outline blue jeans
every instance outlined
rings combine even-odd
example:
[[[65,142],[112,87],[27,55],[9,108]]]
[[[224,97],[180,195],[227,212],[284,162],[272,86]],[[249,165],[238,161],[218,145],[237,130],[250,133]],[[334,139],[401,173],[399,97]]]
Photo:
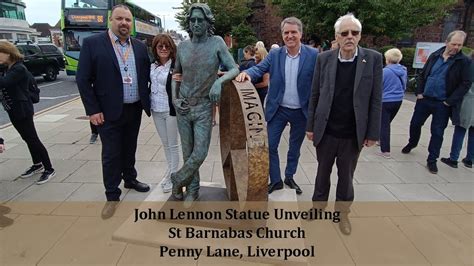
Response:
[[[450,107],[444,105],[442,101],[427,98],[416,101],[415,110],[410,123],[410,132],[409,145],[412,147],[417,147],[421,133],[421,128],[429,116],[432,115],[431,128],[431,136],[428,149],[429,153],[427,161],[430,162],[436,162],[439,155],[443,140],[444,132],[449,120],[450,111]]]
[[[467,129],[464,128],[460,126],[455,126],[455,128],[453,136],[451,150],[450,155],[450,159],[454,161],[458,161],[460,153],[463,143],[465,135]],[[467,147],[466,160],[471,161],[474,159],[474,128],[472,125],[469,129],[468,138],[468,143]]]
[[[296,171],[300,154],[300,149],[305,136],[306,124],[307,120],[302,111],[302,109],[292,109],[280,106],[273,118],[269,121],[267,125],[269,144],[270,170],[270,181],[272,185],[281,181],[280,163],[278,151],[278,147],[280,142],[281,136],[288,122],[289,122],[291,127],[290,129],[289,150],[287,156],[287,165],[285,171],[285,177],[292,179]]]

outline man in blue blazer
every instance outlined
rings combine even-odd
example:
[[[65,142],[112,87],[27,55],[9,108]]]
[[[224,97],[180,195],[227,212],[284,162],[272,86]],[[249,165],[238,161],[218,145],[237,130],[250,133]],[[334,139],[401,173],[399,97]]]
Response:
[[[150,106],[148,82],[149,78],[150,64],[146,46],[141,42],[129,36],[133,19],[129,8],[124,5],[117,5],[112,10],[110,19],[111,29],[83,40],[76,79],[79,90],[86,112],[90,117],[91,124],[97,125],[102,143],[102,162],[103,178],[107,203],[102,212],[102,216],[105,220],[113,215],[122,191],[118,188],[123,178],[125,187],[141,192],[146,192],[150,189],[148,185],[137,181],[137,172],[135,168],[135,156],[140,125],[143,109],[150,117]]]
[[[301,44],[302,30],[303,24],[298,18],[290,17],[282,20],[281,27],[282,36],[285,46],[271,50],[268,56],[259,64],[243,72],[235,79],[239,82],[261,78],[266,73],[270,72],[270,86],[266,100],[265,113],[268,133],[270,161],[270,176],[269,193],[283,188],[279,162],[278,147],[282,133],[289,121],[291,127],[290,131],[289,148],[285,173],[285,183],[291,188],[296,190],[297,195],[303,192],[293,179],[300,155],[300,149],[305,136],[305,130],[308,114],[308,104],[311,92],[311,87],[317,54],[317,50]]]

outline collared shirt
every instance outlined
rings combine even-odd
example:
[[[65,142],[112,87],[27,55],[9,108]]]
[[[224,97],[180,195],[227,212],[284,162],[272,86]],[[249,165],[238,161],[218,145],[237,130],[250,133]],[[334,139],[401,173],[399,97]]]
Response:
[[[168,99],[168,95],[166,91],[166,85],[171,66],[171,59],[163,65],[159,65],[155,63],[151,65],[150,73],[151,87],[150,99],[151,103],[151,109],[155,112],[168,112],[170,111]]]
[[[426,82],[423,95],[429,97],[434,98],[438,100],[443,101],[447,99],[446,92],[446,77],[448,69],[450,64],[453,60],[452,61],[450,57],[446,62],[442,56],[439,56],[434,64],[428,77]]]
[[[126,77],[130,77],[132,80],[132,84],[123,84],[123,93],[124,97],[123,102],[126,103],[134,103],[140,100],[140,97],[138,91],[138,85],[137,74],[133,49],[131,46],[131,41],[130,37],[124,44],[120,43],[120,39],[111,31],[109,30],[113,39],[114,44],[114,51],[116,55],[118,61],[121,74],[122,78]],[[118,51],[119,48],[121,53],[123,57],[127,51],[127,50],[130,47],[129,55],[127,59],[124,63]],[[124,70],[127,69],[127,71]]]
[[[301,51],[301,47],[296,56],[291,56],[286,49],[285,72],[285,89],[282,101],[280,105],[287,108],[296,109],[301,108],[297,87],[297,80],[299,64]]]
[[[358,48],[357,46],[355,53],[352,58],[348,59],[343,59],[341,55],[341,51],[339,48],[338,58],[339,62],[353,62],[358,55]]]

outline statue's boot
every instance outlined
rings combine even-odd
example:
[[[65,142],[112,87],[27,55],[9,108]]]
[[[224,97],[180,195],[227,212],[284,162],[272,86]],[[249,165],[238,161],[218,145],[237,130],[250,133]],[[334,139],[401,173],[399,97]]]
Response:
[[[190,184],[186,186],[186,194],[184,198],[184,202],[183,204],[184,208],[191,208],[196,201],[198,200],[199,196],[199,191],[200,187],[199,180],[199,176],[197,173]]]
[[[172,185],[173,183],[172,190],[172,194],[174,198],[178,200],[182,200],[183,198],[183,192],[182,188],[184,187],[178,185],[178,183],[176,173],[172,173],[170,179],[171,177]]]

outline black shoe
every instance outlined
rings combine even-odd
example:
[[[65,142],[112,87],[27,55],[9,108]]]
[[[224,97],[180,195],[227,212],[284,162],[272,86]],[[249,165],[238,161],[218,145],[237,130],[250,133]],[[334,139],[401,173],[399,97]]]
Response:
[[[472,168],[473,163],[472,160],[468,160],[465,158],[463,159],[462,160],[462,161],[465,167],[470,168]]]
[[[37,185],[39,185],[43,184],[47,182],[53,177],[54,177],[56,173],[54,169],[50,169],[52,170],[45,170],[38,180],[36,182]]]
[[[458,162],[450,159],[451,158],[441,158],[441,162],[442,162],[453,168],[458,168]]]
[[[407,144],[402,150],[402,153],[407,154],[411,152],[411,150],[415,148],[416,146],[415,147],[410,145],[411,144]]]
[[[285,178],[284,183],[291,188],[296,190],[296,194],[300,195],[301,193],[302,195],[302,191],[301,189],[291,177],[291,179],[289,178]]]
[[[125,182],[124,187],[128,189],[133,189],[139,192],[148,192],[150,189],[149,185],[146,184],[138,181],[139,180],[134,180],[130,182]]]
[[[110,218],[114,215],[119,203],[119,201],[107,201],[104,206],[101,213],[101,218],[105,220]]]
[[[349,219],[347,214],[341,214],[341,218],[339,224],[339,228],[342,234],[346,235],[350,235],[352,230],[352,227]]]
[[[274,191],[276,190],[280,190],[283,189],[283,182],[281,181],[278,182],[273,184],[269,184],[268,187],[268,194],[270,194]]]
[[[44,169],[43,165],[40,163],[41,164],[36,164],[32,165],[29,169],[25,170],[26,171],[19,176],[22,178],[26,178],[31,176],[37,173],[39,173],[43,171]]]
[[[439,173],[438,172],[438,168],[436,162],[428,162],[427,165],[427,167],[430,173],[435,174]]]

